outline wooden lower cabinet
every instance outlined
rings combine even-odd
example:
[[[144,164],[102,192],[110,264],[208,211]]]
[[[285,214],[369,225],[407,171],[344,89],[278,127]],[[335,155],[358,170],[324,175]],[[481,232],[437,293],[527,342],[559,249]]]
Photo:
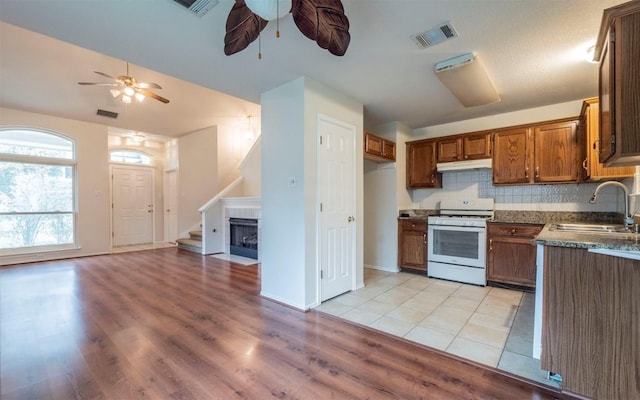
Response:
[[[540,232],[543,225],[519,224],[489,222],[487,226],[487,281],[491,282],[511,284],[530,287],[535,287],[536,277],[536,248],[531,242]]]
[[[541,369],[561,374],[563,390],[596,399],[640,399],[640,289],[640,261],[593,253],[581,248],[545,246],[542,306],[542,346]]]
[[[398,219],[398,265],[400,268],[426,273],[427,269],[427,221],[424,219]]]

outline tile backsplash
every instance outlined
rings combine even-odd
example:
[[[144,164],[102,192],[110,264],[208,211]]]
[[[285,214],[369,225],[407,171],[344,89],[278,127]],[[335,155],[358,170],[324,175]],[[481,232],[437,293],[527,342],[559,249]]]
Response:
[[[550,185],[493,186],[491,170],[487,169],[465,171],[453,171],[443,173],[443,189],[432,190],[422,189],[413,191],[412,199],[415,204],[419,204],[420,208],[431,209],[439,209],[439,201],[444,198],[459,198],[463,197],[476,198],[494,198],[496,210],[566,211],[624,212],[624,197],[620,189],[613,187],[606,187],[599,193],[597,203],[590,205],[589,200],[599,183],[562,184]],[[630,207],[632,213],[638,213],[640,210],[637,206],[636,196],[632,196]],[[633,183],[633,177],[621,181],[631,190]]]

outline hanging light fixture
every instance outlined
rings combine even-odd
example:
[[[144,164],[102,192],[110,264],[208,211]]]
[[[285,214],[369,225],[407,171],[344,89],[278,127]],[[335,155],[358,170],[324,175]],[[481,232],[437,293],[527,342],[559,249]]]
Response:
[[[283,17],[291,11],[292,4],[292,0],[245,0],[246,6],[255,14],[268,21]]]
[[[245,133],[245,139],[248,141],[252,141],[254,138],[254,133],[252,129],[251,122],[251,120],[252,116],[250,115],[247,116],[248,123],[248,127],[246,132]]]
[[[139,144],[145,141],[146,139],[145,135],[144,135],[140,133],[134,133],[131,137],[131,139],[135,142]]]

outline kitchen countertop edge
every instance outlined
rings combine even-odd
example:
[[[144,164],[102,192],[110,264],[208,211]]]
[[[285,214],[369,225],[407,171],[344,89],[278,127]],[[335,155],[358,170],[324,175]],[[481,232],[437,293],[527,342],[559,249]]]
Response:
[[[640,252],[640,235],[632,233],[621,235],[610,236],[601,234],[580,233],[551,231],[550,228],[552,224],[546,224],[542,231],[534,240],[534,244],[558,247],[567,247],[591,249],[597,249],[595,248],[628,251],[636,251]]]

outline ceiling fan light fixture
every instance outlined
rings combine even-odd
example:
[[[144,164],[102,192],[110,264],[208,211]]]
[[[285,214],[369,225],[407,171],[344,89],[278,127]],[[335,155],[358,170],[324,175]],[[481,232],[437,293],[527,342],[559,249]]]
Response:
[[[110,89],[110,92],[114,98],[116,98],[121,95],[121,90],[115,89]]]
[[[145,97],[142,93],[136,92],[134,96],[135,98],[138,102],[142,102],[145,98]]]
[[[245,0],[246,6],[255,14],[268,21],[283,17],[291,11],[292,5],[292,0]]]
[[[122,95],[121,100],[126,104],[130,104],[132,101],[131,97],[125,94],[126,95]]]
[[[134,89],[132,87],[128,87],[128,86],[124,88],[124,94],[130,97],[134,95],[135,93]]]
[[[146,138],[145,135],[138,133],[136,133],[131,136],[131,138],[132,140],[137,143],[141,143],[145,141]]]

